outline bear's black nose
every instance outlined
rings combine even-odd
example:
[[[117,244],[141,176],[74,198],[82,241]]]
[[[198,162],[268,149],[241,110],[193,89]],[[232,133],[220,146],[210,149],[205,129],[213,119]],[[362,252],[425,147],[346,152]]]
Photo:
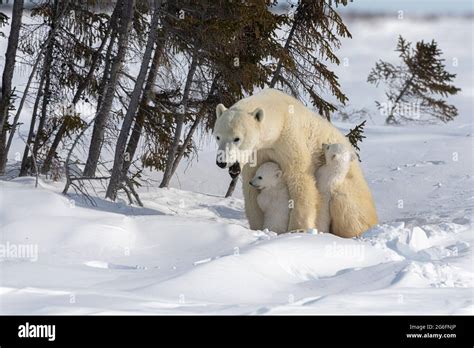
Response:
[[[221,168],[225,168],[227,165],[227,163],[225,162],[219,162],[217,159],[216,162],[217,166]]]

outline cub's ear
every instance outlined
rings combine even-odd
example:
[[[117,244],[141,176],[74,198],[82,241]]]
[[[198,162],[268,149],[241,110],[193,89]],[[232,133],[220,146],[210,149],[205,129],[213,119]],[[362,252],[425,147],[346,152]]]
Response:
[[[357,154],[355,152],[351,152],[350,161],[354,161],[358,159]]]
[[[222,104],[218,104],[216,108],[216,117],[219,118],[222,114],[223,112],[227,110],[227,108]]]
[[[282,174],[283,174],[282,170],[277,170],[275,176],[276,174],[276,178],[279,178],[277,179],[281,178]]]
[[[262,122],[262,121],[264,118],[264,110],[261,108],[257,108],[251,113],[253,116],[258,122]]]
[[[325,150],[326,150],[328,144],[324,143],[322,143],[322,149]]]

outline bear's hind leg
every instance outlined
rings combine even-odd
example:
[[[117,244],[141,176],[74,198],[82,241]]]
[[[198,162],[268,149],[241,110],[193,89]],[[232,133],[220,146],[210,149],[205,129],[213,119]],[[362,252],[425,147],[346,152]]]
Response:
[[[317,190],[314,175],[310,173],[303,173],[301,174],[293,174],[287,178],[287,182],[290,198],[290,208],[291,206],[288,230],[290,231],[297,230],[305,230],[315,228],[317,224],[317,212],[319,211],[320,199],[319,191]]]

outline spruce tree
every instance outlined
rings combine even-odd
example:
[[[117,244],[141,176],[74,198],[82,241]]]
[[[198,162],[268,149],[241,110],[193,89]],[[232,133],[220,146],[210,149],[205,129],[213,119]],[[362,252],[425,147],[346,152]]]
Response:
[[[166,42],[159,74],[168,76],[151,98],[149,105],[145,105],[142,109],[147,116],[144,125],[146,139],[143,160],[145,165],[165,172],[161,186],[165,187],[176,170],[182,158],[189,156],[195,148],[193,137],[199,127],[205,132],[213,128],[215,107],[220,101],[231,105],[246,95],[252,93],[256,87],[263,87],[270,77],[271,70],[263,63],[267,57],[274,55],[278,58],[281,47],[274,37],[274,33],[283,22],[283,17],[269,11],[270,1],[232,1],[185,1],[167,2],[162,27]],[[175,57],[184,57],[188,61],[186,74],[183,79],[181,63]],[[167,85],[176,87],[163,88]]]
[[[458,93],[461,90],[452,84],[456,74],[449,73],[446,69],[444,61],[441,57],[442,53],[435,41],[427,42],[421,41],[416,43],[415,47],[400,35],[396,49],[402,62],[398,65],[379,60],[368,76],[368,82],[377,86],[382,82],[388,85],[386,93],[387,100],[383,103],[377,101],[376,105],[386,117],[386,124],[398,124],[405,121],[425,121],[432,122],[438,120],[445,122],[451,121],[457,116],[458,112],[456,107],[447,103],[445,98]]]
[[[114,160],[111,176],[105,197],[115,200],[122,181],[124,179],[122,170],[125,161],[129,161],[125,152],[130,131],[138,109],[149,67],[156,40],[159,22],[160,22],[160,1],[154,0],[154,8],[149,30],[148,38],[139,73],[137,77],[133,91],[130,98],[130,102],[122,124],[120,132],[115,149]]]
[[[119,80],[128,46],[131,28],[135,11],[135,0],[122,0],[116,3],[121,13],[117,31],[118,35],[117,52],[111,65],[110,74],[106,86],[102,102],[95,117],[93,130],[89,148],[88,157],[84,169],[84,176],[95,176],[105,135],[106,125],[109,119],[117,86]]]
[[[359,124],[357,125],[346,134],[350,142],[356,151],[359,160],[360,162],[360,154],[359,156],[360,149],[358,145],[361,141],[367,137],[363,135],[366,122],[366,119]]]
[[[328,91],[341,103],[345,103],[347,98],[340,88],[337,76],[328,67],[325,62],[328,61],[339,65],[340,61],[333,51],[341,46],[340,38],[351,37],[351,34],[336,10],[339,5],[347,5],[348,0],[299,0],[296,5],[291,5],[289,13],[285,17],[286,37],[283,43],[283,50],[278,60],[268,87],[278,86],[295,97],[301,99],[305,96],[309,97],[313,105],[321,115],[329,119],[330,113],[336,110],[335,106],[322,96]]]

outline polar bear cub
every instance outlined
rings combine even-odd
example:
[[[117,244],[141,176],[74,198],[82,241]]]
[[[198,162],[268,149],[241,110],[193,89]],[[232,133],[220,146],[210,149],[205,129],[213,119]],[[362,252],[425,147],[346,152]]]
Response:
[[[288,188],[283,178],[283,173],[278,164],[274,162],[266,162],[259,167],[255,175],[252,179],[249,184],[260,191],[257,197],[257,203],[264,215],[264,220],[263,227],[277,233],[282,233],[287,232],[289,219],[289,202],[290,198]]]
[[[339,143],[333,144],[322,144],[323,151],[325,159],[325,164],[320,167],[316,173],[317,185],[321,194],[322,202],[318,216],[318,230],[321,232],[330,232],[331,218],[331,199],[337,192],[338,187],[345,179],[350,168],[351,162],[356,159],[356,153],[346,145]]]

